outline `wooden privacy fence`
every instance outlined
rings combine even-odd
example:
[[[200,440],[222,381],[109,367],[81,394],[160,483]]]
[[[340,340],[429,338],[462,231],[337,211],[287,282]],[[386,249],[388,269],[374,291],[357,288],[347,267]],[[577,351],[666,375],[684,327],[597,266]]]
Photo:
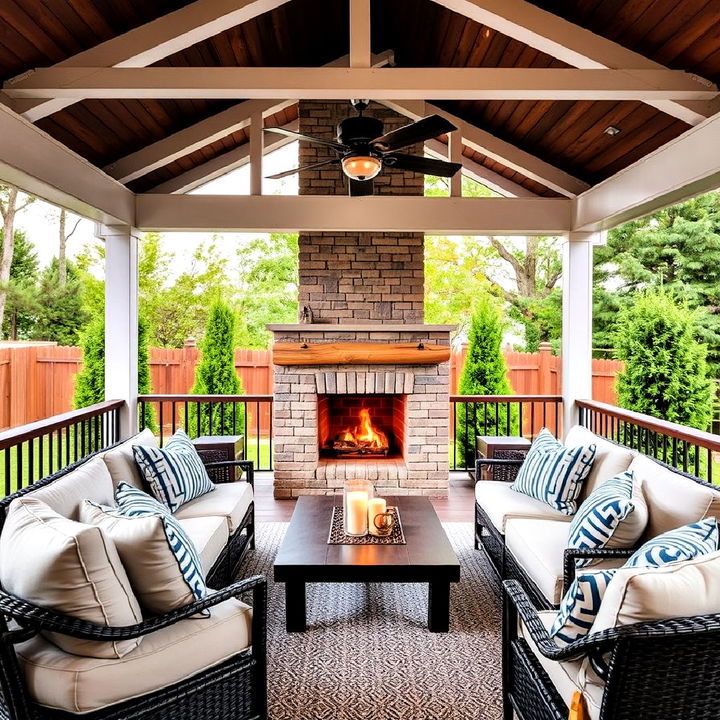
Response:
[[[36,421],[71,410],[75,376],[81,367],[82,353],[80,348],[38,343],[0,346],[0,430]],[[538,353],[505,352],[511,386],[517,395],[557,395],[561,393],[560,358],[552,355],[549,345],[543,345]],[[175,395],[189,393],[194,381],[195,370],[201,352],[191,343],[180,349],[150,348],[152,394]],[[270,350],[235,350],[235,365],[246,394],[255,396],[271,394],[274,389]],[[593,400],[610,404],[615,404],[614,377],[623,365],[615,360],[593,360]],[[453,351],[450,363],[450,395],[455,394],[467,351],[464,347]],[[261,432],[266,432],[270,426],[270,406],[266,403],[258,409]],[[258,420],[249,406],[249,421],[256,427]]]

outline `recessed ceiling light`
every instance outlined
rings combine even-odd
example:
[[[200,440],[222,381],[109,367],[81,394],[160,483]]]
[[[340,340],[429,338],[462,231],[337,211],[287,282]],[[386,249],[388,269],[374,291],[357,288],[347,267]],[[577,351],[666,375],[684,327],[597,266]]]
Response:
[[[620,133],[621,132],[620,128],[610,125],[604,129],[603,133],[608,135],[610,136],[614,136]]]

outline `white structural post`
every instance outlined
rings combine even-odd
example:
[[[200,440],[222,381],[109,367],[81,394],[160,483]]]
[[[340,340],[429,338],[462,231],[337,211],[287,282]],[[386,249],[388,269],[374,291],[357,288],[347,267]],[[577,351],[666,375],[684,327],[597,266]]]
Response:
[[[120,425],[121,438],[126,438],[136,433],[138,428],[138,248],[137,231],[127,226],[100,226],[97,234],[105,240],[105,399],[124,399],[127,407],[121,412]]]
[[[562,381],[563,413],[563,431],[564,435],[578,421],[579,413],[575,403],[578,399],[590,399],[592,392],[592,297],[593,245],[597,235],[593,233],[571,233],[566,238],[563,249],[563,311],[562,334]]]
[[[263,117],[262,112],[256,112],[251,116],[250,129],[250,194],[255,196],[262,195],[263,149],[264,140],[263,135]]]

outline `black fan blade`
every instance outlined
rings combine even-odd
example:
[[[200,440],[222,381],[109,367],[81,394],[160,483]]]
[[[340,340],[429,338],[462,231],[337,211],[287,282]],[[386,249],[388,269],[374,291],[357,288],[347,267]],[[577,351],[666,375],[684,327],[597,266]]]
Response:
[[[306,170],[312,169],[331,164],[337,164],[341,161],[338,159],[333,159],[331,160],[327,160],[301,167],[274,174],[275,175],[266,176],[266,179],[271,179],[275,180],[284,178],[300,172]]]
[[[398,150],[413,144],[434,138],[440,135],[456,130],[455,126],[444,118],[438,115],[431,115],[409,125],[401,127],[373,140],[369,144],[377,147],[383,151],[389,151]]]
[[[461,169],[462,165],[459,163],[454,163],[446,161],[401,153],[394,153],[384,157],[383,161],[386,166],[393,168],[442,177],[451,177]]]
[[[280,127],[271,127],[267,128],[263,128],[266,132],[272,132],[312,143],[331,147],[342,152],[346,152],[348,149],[345,145],[332,141],[330,141],[306,135]]]
[[[374,184],[373,180],[358,181],[356,180],[349,179],[349,193],[350,197],[367,196],[373,195],[374,189]]]

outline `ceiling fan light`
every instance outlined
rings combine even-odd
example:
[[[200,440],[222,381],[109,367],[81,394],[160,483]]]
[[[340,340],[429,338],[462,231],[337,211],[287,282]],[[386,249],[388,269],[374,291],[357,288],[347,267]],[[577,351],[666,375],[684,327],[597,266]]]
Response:
[[[380,159],[369,155],[352,155],[342,159],[342,165],[343,171],[349,179],[361,181],[370,180],[377,176],[382,168],[382,163]]]

